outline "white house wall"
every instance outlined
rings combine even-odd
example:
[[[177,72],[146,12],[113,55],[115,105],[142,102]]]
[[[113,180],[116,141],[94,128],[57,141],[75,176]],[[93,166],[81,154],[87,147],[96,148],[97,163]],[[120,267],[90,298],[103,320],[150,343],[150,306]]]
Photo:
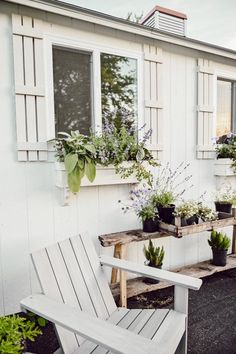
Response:
[[[1,133],[0,148],[1,171],[0,178],[0,314],[7,314],[19,311],[19,301],[32,292],[39,291],[39,286],[31,262],[29,254],[39,248],[81,232],[85,232],[93,239],[98,251],[111,254],[113,249],[100,248],[97,237],[100,234],[120,231],[140,227],[135,215],[129,214],[123,215],[118,200],[126,200],[130,186],[83,187],[77,197],[72,197],[69,206],[64,207],[60,204],[58,191],[55,185],[54,163],[50,162],[17,162],[14,92],[12,39],[11,12],[41,17],[46,22],[46,32],[51,35],[61,36],[65,39],[79,38],[87,43],[92,42],[117,49],[132,50],[142,54],[142,40],[134,35],[129,36],[112,29],[107,29],[91,24],[61,17],[0,2],[0,35],[1,41],[0,64],[0,104],[1,110],[0,129]],[[213,172],[213,160],[196,160],[196,128],[197,81],[196,70],[198,52],[192,56],[188,50],[177,50],[172,46],[167,47],[163,45],[163,59],[164,63],[163,80],[163,129],[164,133],[162,159],[163,163],[169,161],[173,168],[183,161],[191,163],[189,171],[193,176],[194,187],[188,193],[189,198],[197,198],[207,189],[209,200],[215,184]],[[211,257],[211,251],[207,244],[207,233],[176,239],[171,237],[155,241],[156,244],[164,245],[166,252],[164,267],[169,268],[194,263]],[[142,243],[133,243],[128,248],[128,258],[143,263]],[[219,68],[236,72],[235,68],[218,64]]]

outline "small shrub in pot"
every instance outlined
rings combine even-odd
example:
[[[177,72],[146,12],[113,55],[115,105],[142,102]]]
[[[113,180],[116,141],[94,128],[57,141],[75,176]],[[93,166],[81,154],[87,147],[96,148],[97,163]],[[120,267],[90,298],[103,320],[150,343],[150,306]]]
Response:
[[[165,253],[163,245],[162,247],[156,247],[154,246],[152,241],[150,240],[149,239],[149,244],[147,248],[144,244],[144,246],[143,250],[146,260],[146,262],[147,266],[148,266],[161,269],[162,266]],[[158,280],[153,279],[149,278],[147,278],[146,277],[145,282],[152,283],[157,283],[160,281]]]
[[[232,206],[236,204],[236,192],[230,188],[229,188],[224,191],[219,191],[216,197],[215,203],[216,211],[231,214],[232,212]]]
[[[184,201],[180,204],[179,204],[175,211],[174,215],[181,218],[181,226],[185,226],[195,224],[199,223],[198,222],[198,215],[197,217],[198,210],[198,206],[197,202],[193,201]]]
[[[153,199],[153,204],[156,205],[160,219],[164,222],[169,224],[172,223],[173,219],[173,213],[175,209],[175,205],[173,203],[175,199],[174,194],[170,191],[164,191],[162,192],[158,192],[153,196],[152,201]]]
[[[209,244],[212,249],[213,256],[213,260],[212,263],[217,266],[225,266],[226,264],[227,256],[227,252],[230,246],[230,239],[226,236],[228,235],[221,233],[223,232],[218,232],[212,229],[211,233],[210,238],[208,241]]]

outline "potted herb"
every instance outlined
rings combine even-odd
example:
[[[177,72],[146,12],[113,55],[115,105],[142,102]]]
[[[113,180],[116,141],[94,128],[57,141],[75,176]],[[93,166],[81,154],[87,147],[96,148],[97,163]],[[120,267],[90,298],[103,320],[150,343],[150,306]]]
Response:
[[[34,341],[36,337],[42,333],[40,329],[35,325],[35,323],[28,320],[24,317],[17,315],[12,316],[0,317],[0,353],[5,354],[13,353],[16,354],[25,353],[26,349],[26,340]]]
[[[181,220],[181,226],[185,226],[195,224],[193,223],[197,224],[198,223],[198,219],[197,215],[198,211],[198,204],[194,201],[184,201],[177,207],[176,208],[174,214],[175,216],[180,218]]]
[[[218,217],[218,213],[213,210],[207,206],[203,205],[202,203],[198,203],[198,207],[197,216],[199,217],[200,221],[205,222],[216,220]]]
[[[232,207],[234,203],[235,205],[236,195],[235,191],[231,190],[231,188],[226,189],[228,190],[218,192],[217,196],[216,197],[215,205],[216,211],[231,214],[232,212]]]
[[[173,203],[175,199],[174,195],[172,192],[168,191],[164,191],[155,194],[152,199],[153,203],[157,208],[159,216],[162,221],[166,223],[171,224],[173,220],[173,213],[175,209],[175,205]]]
[[[156,207],[152,204],[152,196],[153,190],[152,192],[151,188],[142,187],[144,188],[137,188],[130,191],[129,196],[129,201],[130,199],[129,205],[123,205],[122,209],[125,213],[132,209],[138,217],[142,222],[143,226],[143,232],[154,232],[158,230],[158,224],[157,211]],[[120,199],[118,202],[121,203]]]
[[[209,244],[212,249],[213,256],[213,260],[212,263],[217,266],[225,266],[226,264],[227,256],[227,252],[230,246],[230,239],[226,236],[228,235],[213,230],[212,229],[210,238],[208,241]]]
[[[144,244],[144,246],[143,250],[146,260],[146,265],[152,267],[161,269],[163,264],[164,255],[165,255],[164,247],[154,247],[152,240],[149,240],[149,244],[147,248]],[[145,278],[145,282],[151,283],[155,283],[154,284],[159,282],[159,280],[149,278]]]

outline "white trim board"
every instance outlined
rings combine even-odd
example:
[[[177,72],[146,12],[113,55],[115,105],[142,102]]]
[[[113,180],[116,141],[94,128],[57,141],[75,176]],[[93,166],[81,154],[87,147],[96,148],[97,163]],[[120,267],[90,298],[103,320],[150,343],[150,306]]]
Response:
[[[36,9],[49,12],[68,17],[89,22],[111,28],[131,33],[145,37],[154,39],[169,43],[175,44],[184,47],[202,51],[208,53],[231,59],[236,59],[236,52],[232,50],[218,46],[213,45],[196,40],[187,39],[184,37],[176,37],[170,34],[162,33],[157,31],[152,28],[145,26],[130,24],[117,18],[110,16],[104,14],[104,18],[102,18],[102,13],[99,17],[94,11],[94,14],[82,13],[83,9],[79,9],[77,10],[68,8],[62,5],[64,4],[58,2],[58,5],[46,4],[45,2],[29,0],[2,0],[8,2],[30,7]]]

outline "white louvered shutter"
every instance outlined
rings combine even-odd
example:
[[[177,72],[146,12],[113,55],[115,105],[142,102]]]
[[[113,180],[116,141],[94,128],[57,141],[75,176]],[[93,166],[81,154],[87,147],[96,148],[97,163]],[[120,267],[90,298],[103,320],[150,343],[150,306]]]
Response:
[[[163,94],[163,89],[162,85],[163,79],[163,65],[162,50],[154,46],[144,45],[144,74],[145,106],[145,117],[144,121],[146,125],[146,129],[152,128],[152,135],[149,141],[148,147],[153,153],[154,157],[158,157],[159,152],[163,150],[162,139],[163,134],[162,129],[163,124],[162,120],[163,102],[162,98]]]
[[[17,133],[17,139],[18,161],[43,161],[47,160],[47,142],[46,125],[45,102],[44,64],[43,51],[43,39],[42,28],[43,24],[41,20],[35,19],[30,17],[12,14],[14,64],[15,84],[16,123]]]
[[[215,108],[213,104],[213,88],[214,72],[211,61],[204,59],[198,59],[198,95],[197,118],[197,158],[202,159],[211,159],[215,158],[215,150],[213,144],[213,139],[215,135],[213,118],[214,120],[214,112]]]

